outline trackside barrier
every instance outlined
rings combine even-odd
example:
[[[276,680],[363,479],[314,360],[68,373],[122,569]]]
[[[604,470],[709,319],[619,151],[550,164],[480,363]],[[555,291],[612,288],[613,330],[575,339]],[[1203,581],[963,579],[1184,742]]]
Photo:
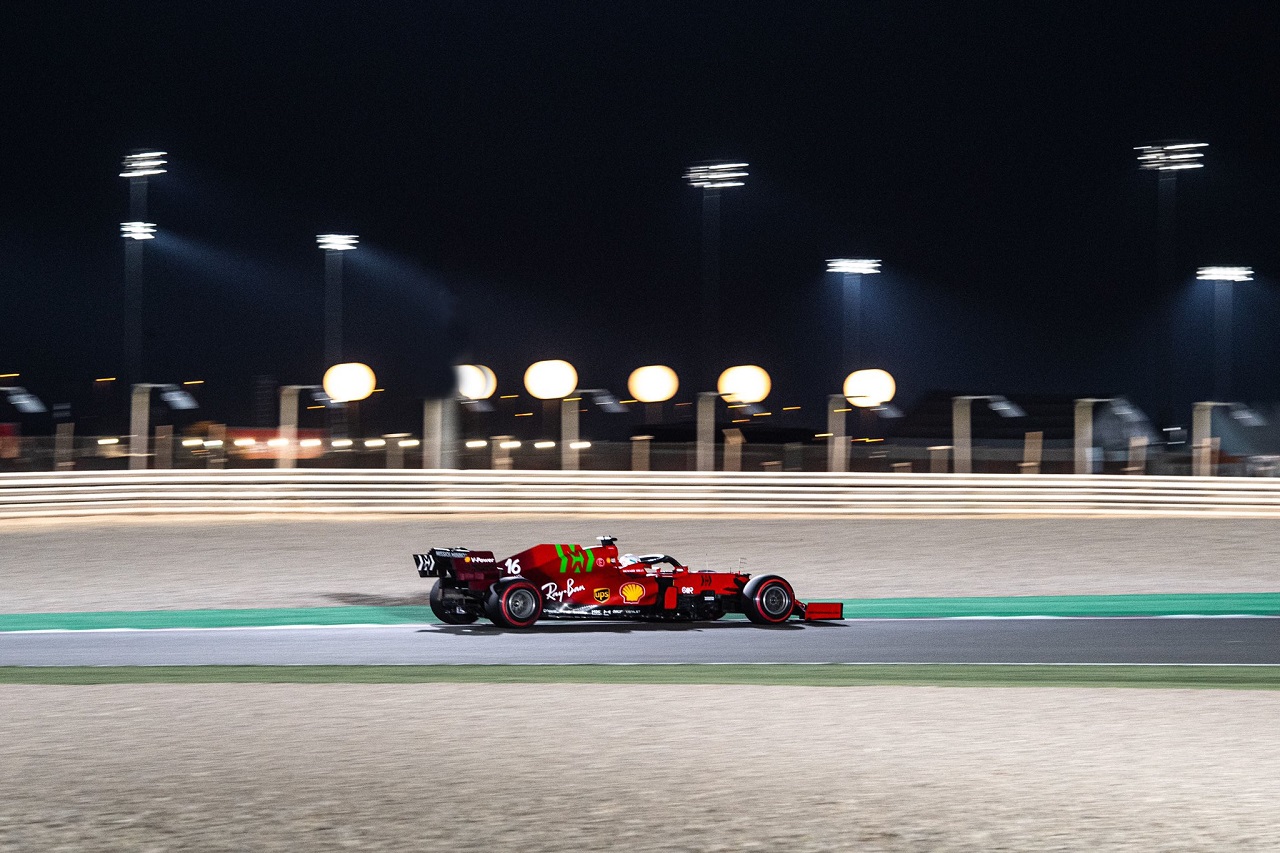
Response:
[[[165,514],[237,515],[271,513],[348,514],[361,513],[658,516],[795,516],[799,517],[914,516],[1166,516],[1280,517],[1280,479],[1085,475],[993,475],[772,472],[768,473],[460,471],[337,469],[242,469],[238,470],[157,470],[107,473],[69,472],[0,475],[0,518],[19,518]]]

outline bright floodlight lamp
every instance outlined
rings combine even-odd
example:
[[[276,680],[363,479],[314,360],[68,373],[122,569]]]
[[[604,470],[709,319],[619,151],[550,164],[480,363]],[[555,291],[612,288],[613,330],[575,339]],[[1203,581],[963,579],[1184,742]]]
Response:
[[[163,385],[159,387],[161,400],[172,410],[193,410],[198,408],[198,404],[193,396],[188,392],[175,385]]]
[[[754,404],[763,401],[771,391],[771,379],[765,370],[755,365],[737,365],[726,370],[720,375],[717,385],[717,391],[727,402],[734,403]]]
[[[1234,402],[1227,405],[1227,414],[1241,425],[1251,427],[1265,427],[1269,422],[1254,409],[1243,403]]]
[[[369,397],[376,387],[376,379],[373,370],[365,364],[352,362],[334,365],[325,372],[323,379],[323,389],[334,402],[342,403],[359,401]]]
[[[320,248],[326,251],[344,251],[356,248],[358,241],[357,235],[339,234],[319,234],[316,239]]]
[[[657,403],[669,400],[674,396],[679,387],[678,376],[674,370],[664,365],[650,365],[638,368],[631,373],[628,382],[628,390],[632,397],[641,403]]]
[[[829,272],[849,274],[879,274],[881,260],[865,259],[850,259],[841,258],[827,260],[827,268]]]
[[[1202,149],[1208,146],[1207,143],[1184,141],[1163,141],[1135,147],[1140,169],[1166,172],[1200,168],[1204,166]]]
[[[1240,282],[1253,280],[1253,271],[1251,267],[1239,266],[1208,266],[1197,269],[1197,279],[1202,281],[1227,282]]]
[[[843,382],[843,394],[850,404],[859,408],[876,408],[882,406],[892,400],[896,392],[896,382],[888,372],[881,369],[866,369],[853,372]]]
[[[594,404],[604,412],[612,414],[622,414],[628,411],[627,407],[621,402],[617,396],[607,389],[579,389],[580,394],[591,399]]]
[[[19,412],[23,414],[39,414],[44,413],[48,410],[41,400],[21,387],[11,386],[0,388],[7,398],[9,403]]]
[[[331,397],[324,391],[323,386],[296,386],[297,388],[308,390],[313,404],[323,406],[327,409],[330,408],[336,408],[341,405]]]
[[[485,365],[462,364],[454,367],[458,393],[462,396],[472,401],[488,399],[496,392],[496,377],[493,371]]]
[[[562,399],[572,394],[577,386],[578,374],[571,364],[562,360],[543,360],[530,365],[524,373],[524,383],[527,391],[536,398],[545,400]]]
[[[162,174],[166,171],[163,167],[167,161],[163,159],[167,154],[161,151],[146,151],[132,153],[123,157],[121,178],[140,178]]]
[[[697,164],[688,168],[684,173],[684,177],[692,186],[704,189],[714,189],[743,186],[743,179],[748,176],[748,163],[739,163],[708,162]]]
[[[993,395],[986,398],[989,409],[1000,417],[1009,418],[1021,418],[1026,416],[1026,412],[1019,406],[1015,403],[1000,395]]]
[[[136,221],[121,223],[121,236],[127,239],[138,240],[147,240],[154,239],[157,227],[154,223]]]
[[[1197,269],[1197,280],[1213,282],[1214,290],[1214,397],[1220,400],[1228,397],[1231,390],[1232,320],[1232,292],[1234,283],[1254,280],[1252,267],[1240,266],[1207,266]]]

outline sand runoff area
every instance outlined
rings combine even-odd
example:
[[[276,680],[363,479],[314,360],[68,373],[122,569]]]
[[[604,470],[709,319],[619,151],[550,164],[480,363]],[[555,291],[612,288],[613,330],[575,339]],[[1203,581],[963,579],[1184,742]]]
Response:
[[[333,850],[924,851],[1015,850],[1250,851],[1280,848],[1280,694],[1268,691],[878,687],[842,688],[634,685],[225,685],[5,686],[0,691],[0,851],[61,850],[326,851]]]
[[[1280,692],[1230,690],[427,683],[423,684],[161,684],[93,686],[0,685],[0,850],[237,851],[421,850],[956,851],[1026,850],[1247,851],[1280,848]],[[539,541],[589,541],[598,533],[614,534],[629,551],[665,551],[696,565],[782,571],[809,597],[1276,591],[1280,527],[1263,520],[754,521],[457,519],[16,521],[0,525],[0,612],[423,603],[427,591],[407,555],[432,545],[467,545],[509,553]]]
[[[1280,525],[1266,519],[1072,519],[902,520],[691,519],[364,517],[310,518],[135,518],[0,522],[0,613],[123,610],[425,604],[430,582],[417,578],[410,555],[433,546],[466,546],[507,556],[539,542],[594,543],[596,535],[615,535],[624,551],[670,554],[695,567],[782,573],[804,598],[1280,592]]]

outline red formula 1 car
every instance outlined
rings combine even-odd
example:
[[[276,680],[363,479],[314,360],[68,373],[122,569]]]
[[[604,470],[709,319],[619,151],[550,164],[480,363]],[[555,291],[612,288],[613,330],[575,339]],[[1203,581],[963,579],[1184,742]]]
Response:
[[[756,624],[780,624],[795,616],[808,621],[843,619],[842,603],[802,603],[796,600],[790,583],[776,575],[752,576],[742,572],[694,571],[668,555],[619,555],[614,537],[599,537],[599,546],[587,547],[571,544],[539,544],[499,562],[491,552],[462,548],[435,548],[414,556],[419,576],[437,578],[429,599],[432,612],[446,625],[470,624],[483,616],[504,627],[528,628],[541,618],[632,619],[662,621],[716,620],[729,612],[741,612]]]

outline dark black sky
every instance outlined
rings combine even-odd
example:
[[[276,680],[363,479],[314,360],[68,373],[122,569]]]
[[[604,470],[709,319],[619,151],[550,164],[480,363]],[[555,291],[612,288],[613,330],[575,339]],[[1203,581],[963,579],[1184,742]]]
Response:
[[[118,158],[136,146],[168,150],[172,171],[152,182],[151,215],[165,234],[148,246],[148,373],[158,381],[204,378],[210,414],[235,422],[252,419],[253,376],[314,382],[320,374],[322,259],[313,235],[338,228],[361,234],[362,250],[347,256],[347,355],[370,362],[387,388],[382,415],[411,429],[417,399],[442,387],[455,356],[492,365],[504,394],[520,391],[520,373],[531,360],[560,356],[577,364],[584,385],[623,388],[630,369],[654,361],[692,370],[699,269],[699,195],[679,178],[690,161],[738,157],[752,163],[749,184],[724,198],[722,284],[728,309],[723,364],[758,362],[774,374],[776,403],[816,404],[837,372],[836,280],[823,272],[825,257],[882,257],[885,273],[865,283],[868,362],[894,372],[905,401],[926,391],[1130,393],[1160,417],[1183,418],[1180,406],[1210,393],[1208,290],[1191,279],[1201,263],[1251,263],[1259,279],[1237,289],[1235,396],[1261,402],[1279,397],[1280,125],[1276,82],[1280,3],[1259,2],[553,2],[269,2],[7,3],[0,14],[7,178],[1,207],[0,367],[49,400],[86,401],[91,378],[121,372],[122,221],[128,206]],[[1176,281],[1157,277],[1155,176],[1136,170],[1132,146],[1165,137],[1208,141],[1207,167],[1178,181]]]

